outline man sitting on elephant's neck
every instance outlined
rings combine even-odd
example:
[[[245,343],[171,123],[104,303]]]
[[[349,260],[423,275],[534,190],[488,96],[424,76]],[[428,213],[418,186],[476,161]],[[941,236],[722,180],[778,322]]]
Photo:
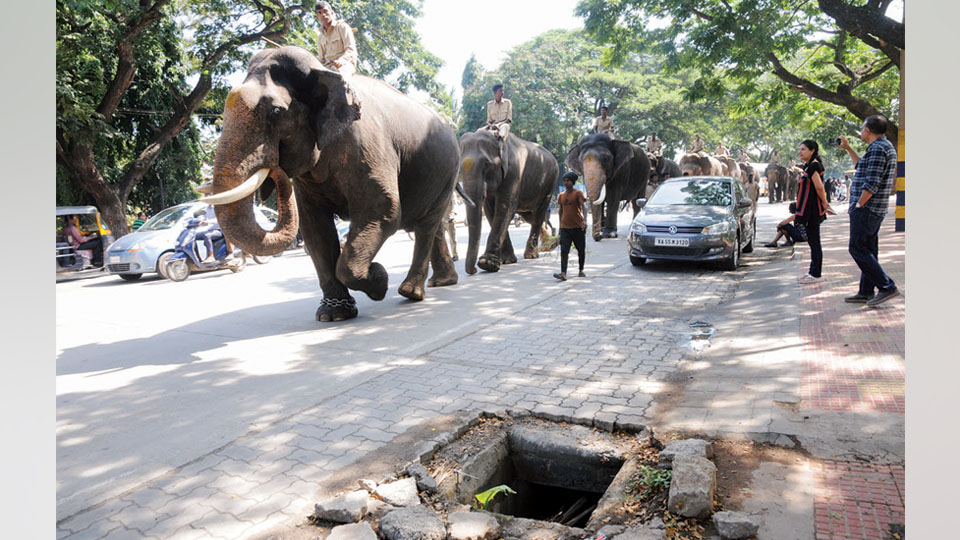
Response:
[[[720,141],[715,150],[714,155],[720,157],[729,157],[729,153],[726,147]]]
[[[607,116],[608,110],[607,106],[602,106],[600,109],[601,116],[596,117],[592,131],[594,133],[607,133],[614,137],[614,130],[612,118]]]
[[[704,149],[704,142],[699,134],[697,134],[694,141],[692,145],[688,150],[688,153],[701,153]]]
[[[654,131],[651,136],[650,140],[643,139],[641,142],[646,142],[647,150],[652,154],[658,157],[661,155],[662,147],[662,143],[660,139],[658,139]]]
[[[504,84],[496,84],[493,88],[494,99],[489,101],[487,105],[487,124],[482,129],[490,129],[501,139],[506,139],[509,134],[510,126],[512,119],[512,102],[508,99],[504,99]]]
[[[354,34],[349,24],[336,16],[328,2],[321,1],[316,4],[316,14],[322,26],[317,42],[320,61],[327,67],[337,70],[345,78],[353,75],[357,71],[358,54]]]

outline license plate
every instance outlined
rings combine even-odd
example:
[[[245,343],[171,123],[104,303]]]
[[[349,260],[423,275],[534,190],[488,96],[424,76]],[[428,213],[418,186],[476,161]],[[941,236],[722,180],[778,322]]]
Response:
[[[655,237],[655,246],[666,246],[689,247],[689,238],[688,238]]]
[[[115,264],[120,262],[120,258],[118,257],[112,257],[112,256],[107,259],[108,264]]]

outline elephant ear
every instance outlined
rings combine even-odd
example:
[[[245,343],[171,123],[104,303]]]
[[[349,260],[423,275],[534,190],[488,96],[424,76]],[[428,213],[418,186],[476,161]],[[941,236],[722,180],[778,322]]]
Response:
[[[582,168],[582,164],[580,158],[580,147],[578,144],[569,151],[565,159],[565,166],[579,175],[583,175]]]
[[[327,145],[338,137],[354,122],[360,119],[360,101],[357,95],[350,87],[346,85],[341,74],[335,71],[323,68],[313,68],[310,74],[310,81],[314,94],[314,120],[317,148],[321,150]]]
[[[610,142],[614,157],[613,172],[614,175],[632,159],[634,155],[634,150],[632,145],[629,141],[614,140]]]

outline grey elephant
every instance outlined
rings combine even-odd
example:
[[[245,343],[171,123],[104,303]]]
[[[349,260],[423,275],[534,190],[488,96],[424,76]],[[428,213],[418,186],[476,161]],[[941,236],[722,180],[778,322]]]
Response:
[[[661,182],[669,178],[678,177],[682,175],[678,164],[674,161],[661,155],[656,155],[648,152],[647,157],[651,164],[651,168],[650,181]]]
[[[799,185],[800,174],[798,171],[791,169],[787,169],[786,192],[786,200],[790,201],[796,199]]]
[[[514,215],[518,214],[532,227],[523,253],[525,259],[537,258],[539,239],[559,170],[557,161],[552,154],[540,145],[524,140],[511,133],[504,139],[497,138],[491,131],[485,129],[466,133],[460,139],[460,168],[464,190],[476,205],[467,211],[469,238],[465,267],[467,274],[475,274],[477,265],[485,271],[497,272],[502,264],[516,263],[517,258],[508,233],[508,227]],[[491,227],[483,255],[478,258],[481,227],[481,207]]]
[[[629,201],[633,207],[634,215],[640,210],[634,200],[644,196],[650,173],[650,162],[642,148],[629,142],[613,138],[607,133],[586,135],[568,152],[565,163],[568,168],[583,176],[588,200],[592,202],[592,236],[595,241],[599,241],[603,238],[616,238],[618,205],[622,201]],[[606,201],[605,220],[601,219],[601,207]]]
[[[434,266],[430,287],[456,284],[458,279],[439,225],[456,183],[459,150],[453,130],[435,113],[381,81],[356,75],[346,84],[339,73],[323,67],[310,51],[290,46],[260,51],[250,58],[246,79],[226,96],[222,132],[215,156],[213,194],[205,200],[217,205],[216,214],[226,236],[244,251],[256,255],[277,254],[293,241],[299,226],[324,295],[315,319],[322,322],[345,320],[359,315],[349,289],[365,292],[372,300],[384,299],[388,286],[388,273],[374,258],[386,239],[400,229],[415,232],[412,263],[397,292],[412,300],[422,300],[430,263]],[[252,216],[252,196],[268,177],[276,184],[279,217],[273,232],[262,229]],[[334,222],[335,215],[350,221],[350,229],[342,250]]]
[[[740,179],[743,181],[739,164],[732,158],[728,156],[712,156],[720,162],[723,170],[723,175],[732,177],[736,179]]]
[[[768,164],[764,174],[768,180],[768,201],[770,204],[782,202],[786,197],[787,168],[783,166],[772,162]]]
[[[723,176],[723,167],[720,161],[714,157],[699,153],[687,153],[681,159],[678,165],[681,171],[681,176]]]

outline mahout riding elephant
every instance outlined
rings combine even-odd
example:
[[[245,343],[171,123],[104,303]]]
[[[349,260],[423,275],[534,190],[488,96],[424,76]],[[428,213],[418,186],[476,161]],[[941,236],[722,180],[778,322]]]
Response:
[[[595,241],[599,241],[603,238],[617,238],[617,214],[620,201],[629,201],[635,214],[640,211],[635,199],[645,196],[650,173],[650,163],[644,150],[637,145],[623,140],[613,138],[607,133],[585,135],[568,153],[565,160],[566,167],[583,176],[588,200],[592,202],[592,236]],[[602,206],[606,200],[604,220]]]
[[[646,155],[651,164],[651,172],[649,180],[656,182],[661,182],[666,179],[681,176],[680,168],[676,162],[671,159],[653,154],[648,152]]]
[[[381,81],[361,76],[350,77],[348,85],[339,73],[323,67],[313,54],[299,47],[287,46],[258,52],[250,58],[246,79],[225,98],[222,135],[218,143],[214,165],[213,194],[206,200],[215,205],[219,223],[226,236],[246,253],[265,255],[277,254],[293,241],[299,226],[324,294],[315,318],[322,322],[345,320],[359,315],[349,289],[365,292],[373,300],[383,300],[388,289],[388,273],[373,259],[387,238],[400,229],[415,233],[412,264],[397,292],[412,300],[422,300],[430,263],[434,266],[429,286],[447,286],[459,280],[439,226],[457,180],[459,149],[454,131],[435,113]],[[264,231],[253,218],[252,196],[268,177],[276,184],[279,218],[273,231]],[[351,221],[342,252],[333,216]]]
[[[488,272],[497,272],[501,265],[515,263],[517,258],[508,233],[508,227],[516,212],[532,227],[523,253],[526,260],[539,257],[539,238],[559,172],[557,160],[550,152],[538,144],[524,140],[511,133],[506,139],[498,139],[491,131],[484,129],[474,132],[467,132],[460,138],[460,170],[464,190],[476,205],[466,211],[469,236],[465,267],[468,274],[476,273],[476,265]],[[482,220],[481,207],[491,227],[484,254],[478,258]]]
[[[775,163],[769,163],[764,173],[768,180],[768,201],[770,204],[782,202],[785,199],[786,193],[787,169],[783,166]]]
[[[682,176],[724,176],[722,163],[714,157],[699,153],[687,153],[680,159],[679,166]]]

